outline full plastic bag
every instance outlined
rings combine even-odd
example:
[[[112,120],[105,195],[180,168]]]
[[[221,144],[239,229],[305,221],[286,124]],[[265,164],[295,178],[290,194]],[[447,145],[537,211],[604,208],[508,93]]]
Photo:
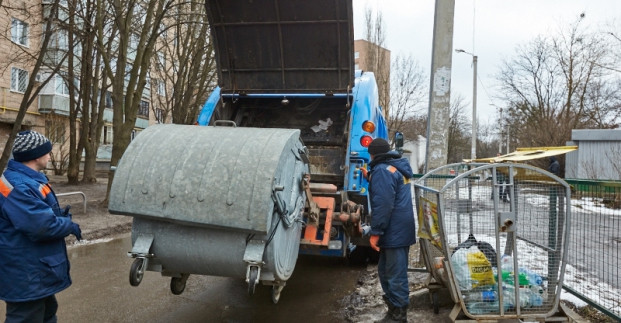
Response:
[[[454,272],[461,291],[470,290],[474,288],[487,286],[495,284],[494,274],[490,262],[483,252],[479,250],[477,246],[475,245],[470,247],[458,249],[451,257]]]

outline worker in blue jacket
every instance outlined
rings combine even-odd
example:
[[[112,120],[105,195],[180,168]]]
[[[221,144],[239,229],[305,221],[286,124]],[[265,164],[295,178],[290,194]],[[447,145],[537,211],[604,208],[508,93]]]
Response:
[[[377,138],[367,147],[372,159],[370,164],[371,168],[367,176],[369,181],[369,190],[372,216],[370,236],[371,247],[380,253],[378,268],[378,275],[384,293],[383,297],[389,309],[386,319],[388,321],[406,322],[409,303],[409,292],[407,272],[410,246],[416,242],[415,231],[414,213],[412,201],[410,180],[413,176],[413,172],[407,159],[402,157],[395,151],[390,151],[390,145],[385,139]]]
[[[80,241],[81,233],[80,226],[72,221],[68,208],[61,210],[55,195],[50,186],[47,178],[41,171],[45,169],[50,159],[51,143],[45,136],[33,131],[22,131],[17,135],[12,152],[14,159],[10,160],[7,168],[0,178],[0,298],[6,302],[6,322],[56,322],[57,301],[54,295],[72,285],[69,273],[70,267],[64,238],[72,233]]]

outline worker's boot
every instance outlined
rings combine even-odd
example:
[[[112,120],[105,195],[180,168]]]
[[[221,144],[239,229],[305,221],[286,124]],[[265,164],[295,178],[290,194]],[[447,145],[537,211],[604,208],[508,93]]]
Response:
[[[381,320],[377,322],[386,323],[396,323],[396,322],[393,318],[395,315],[398,308],[391,303],[386,295],[382,295],[382,297],[384,301],[388,308],[388,311],[382,320]]]
[[[389,310],[388,313],[392,313],[395,309],[395,306],[391,303],[386,295],[382,295],[382,297]]]
[[[408,307],[406,306],[404,307],[396,307],[394,311],[393,312],[392,317],[391,317],[394,322],[407,322],[407,311]]]

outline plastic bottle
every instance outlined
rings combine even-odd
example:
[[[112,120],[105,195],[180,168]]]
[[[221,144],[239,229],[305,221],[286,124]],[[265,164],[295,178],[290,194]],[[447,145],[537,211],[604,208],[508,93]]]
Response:
[[[534,295],[528,287],[524,287],[526,288],[519,288],[520,306],[523,308],[529,308],[533,306],[533,295]]]
[[[530,285],[531,292],[535,293],[533,294],[543,295],[544,291],[542,286],[536,285]]]
[[[513,260],[512,256],[508,255],[504,254],[506,255],[502,255],[501,260],[501,265],[502,271],[513,272],[514,270],[513,264]]]
[[[519,272],[520,274],[524,274],[528,279],[530,285],[534,285],[541,286],[543,282],[543,280],[541,276],[535,272],[526,268],[521,267],[520,269],[519,267]]]
[[[530,285],[529,288],[531,292],[531,304],[534,306],[542,306],[543,304],[543,298],[544,290],[542,286],[536,285]]]
[[[491,313],[499,313],[499,308],[497,300],[496,302],[475,302],[468,304],[467,305],[468,310],[471,314],[475,315],[479,315]]]
[[[512,272],[502,270],[502,280],[505,284],[514,285],[514,276]],[[530,283],[526,274],[520,273],[518,276],[518,282],[520,286],[526,286],[530,285]],[[498,278],[495,274],[495,278],[498,279]]]
[[[488,290],[484,290],[486,291],[474,291],[466,293],[464,293],[464,299],[467,303],[472,302],[494,302],[498,300],[498,297],[496,291]]]
[[[504,305],[509,308],[515,308],[517,303],[515,297],[515,287],[511,285],[505,285],[503,291]],[[519,303],[521,308],[527,308],[532,307],[531,295],[534,294],[527,288],[521,288],[517,291],[519,291]]]
[[[530,301],[533,307],[534,306],[542,306],[543,304],[543,299],[542,295],[534,293],[531,293],[530,297]]]

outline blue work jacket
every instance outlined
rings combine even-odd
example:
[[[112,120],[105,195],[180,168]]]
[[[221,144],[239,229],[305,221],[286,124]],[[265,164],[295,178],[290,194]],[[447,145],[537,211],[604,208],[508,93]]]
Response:
[[[369,190],[372,216],[371,225],[371,234],[380,236],[378,247],[395,248],[409,246],[416,243],[414,215],[410,183],[413,173],[407,158],[402,158],[396,151],[375,156],[370,164],[371,168],[369,175]]]
[[[46,176],[14,160],[10,160],[7,169],[0,179],[0,299],[11,302],[22,302],[40,299],[57,293],[72,285],[69,273],[70,267],[64,237],[69,236],[71,229],[71,219],[62,215],[58,202],[48,183]]]

